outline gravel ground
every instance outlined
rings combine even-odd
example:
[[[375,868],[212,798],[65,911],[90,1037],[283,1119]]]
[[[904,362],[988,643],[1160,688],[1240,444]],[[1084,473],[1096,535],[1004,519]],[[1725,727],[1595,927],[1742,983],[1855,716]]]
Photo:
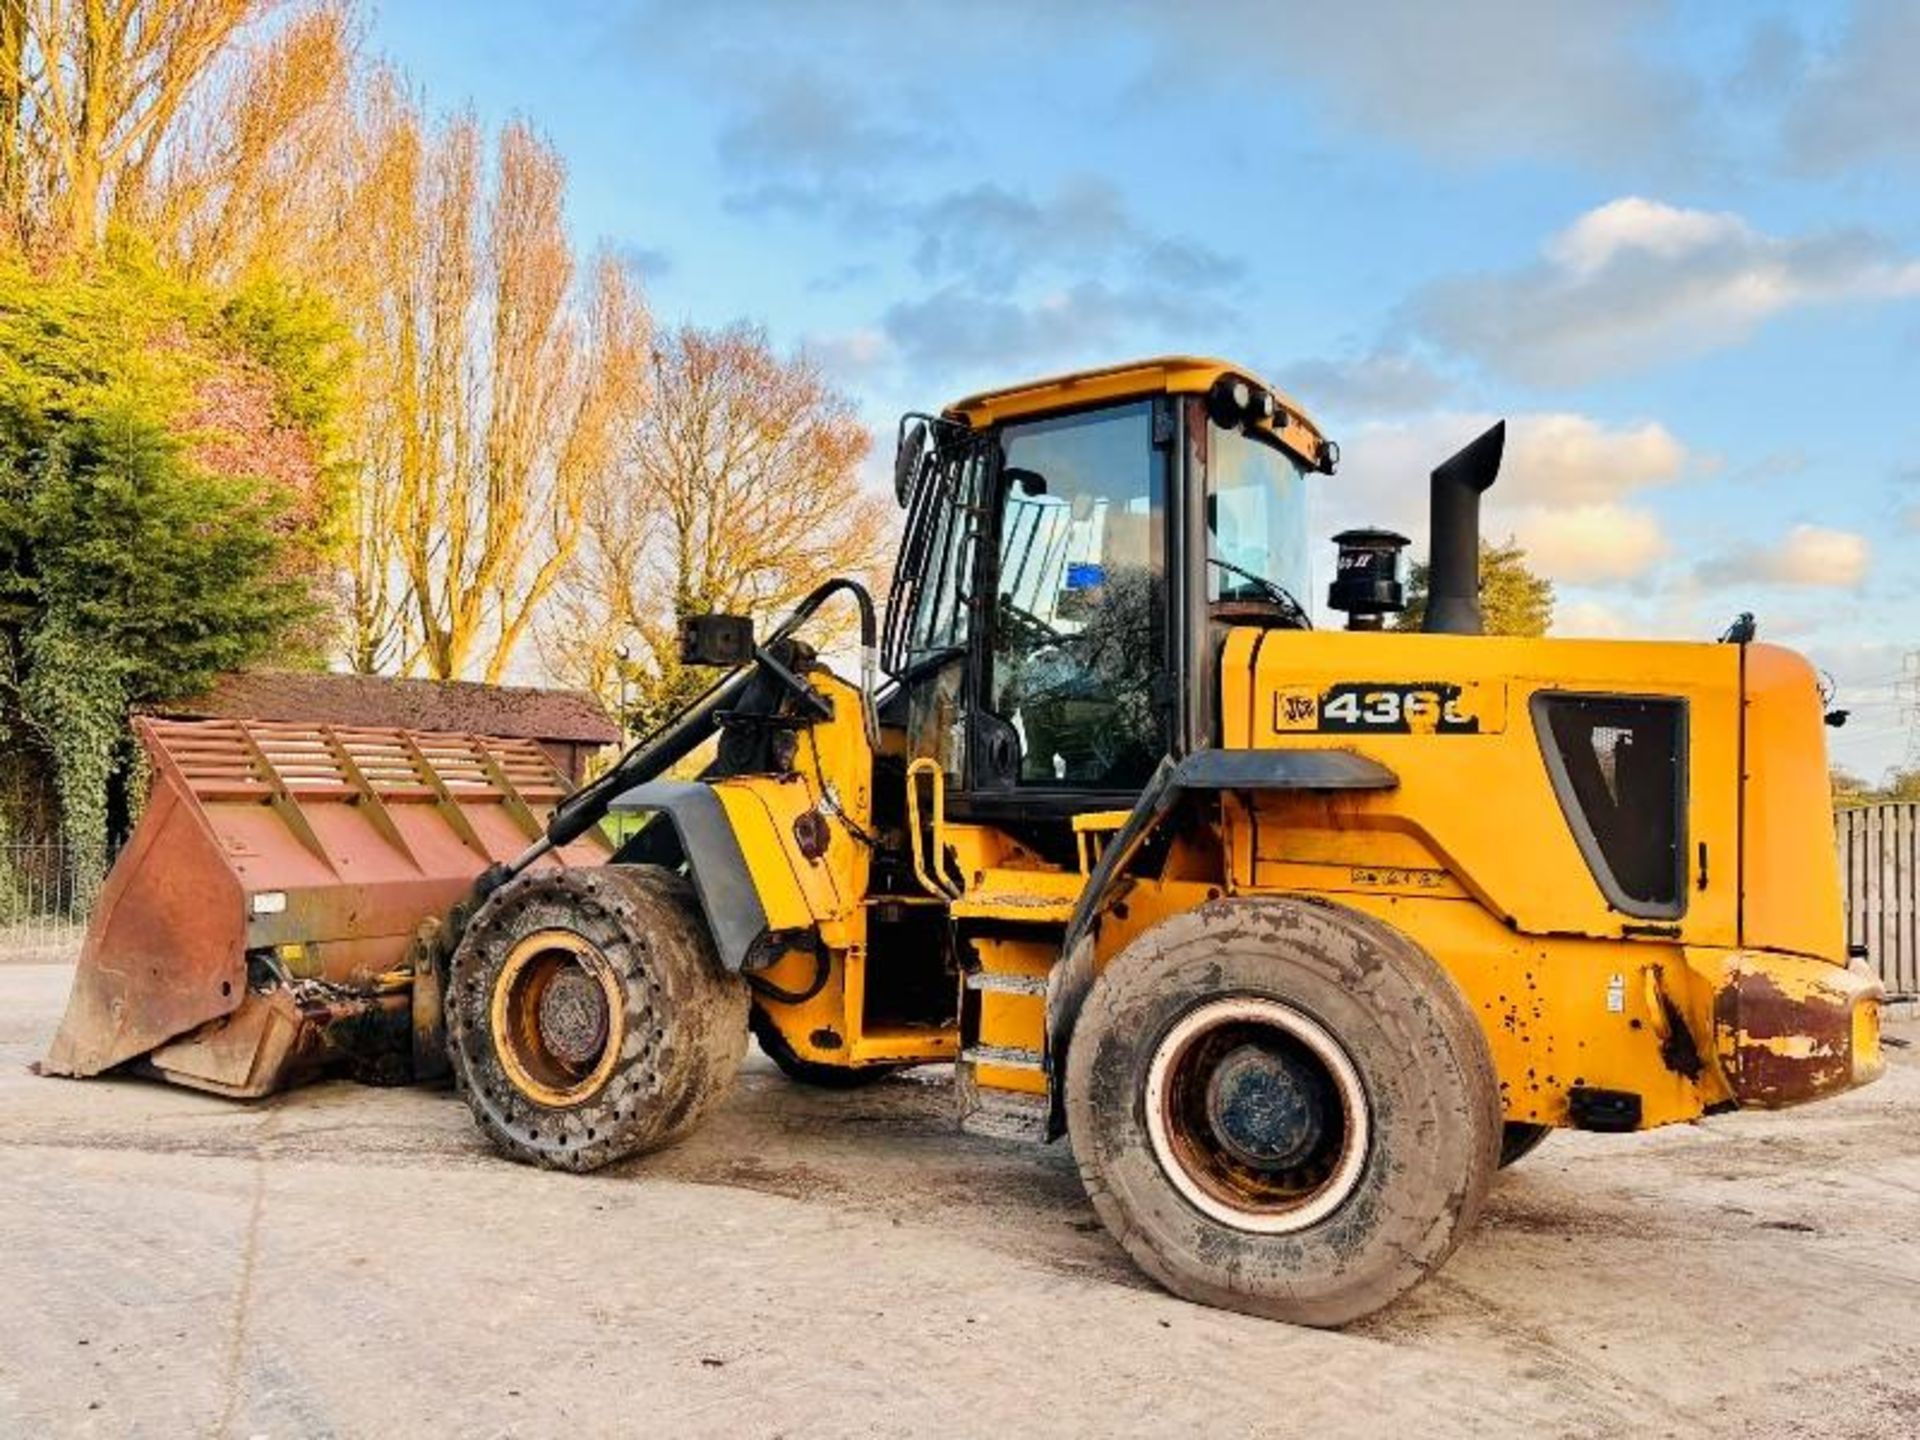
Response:
[[[44,1435],[1133,1435],[1911,1436],[1920,1433],[1920,1049],[1897,1049],[1885,1082],[1799,1114],[1735,1116],[1635,1137],[1558,1136],[1501,1180],[1482,1226],[1437,1278],[1386,1314],[1334,1335],[1190,1307],[1149,1286],[1097,1226],[1066,1152],[955,1134],[944,1075],[924,1070],[851,1095],[800,1091],[754,1054],[724,1111],[679,1150],[587,1178],[547,1174],[498,1161],[448,1094],[329,1084],[246,1106],[137,1081],[66,1082],[29,1074],[59,1016],[71,970],[62,964],[0,966],[0,1435]]]

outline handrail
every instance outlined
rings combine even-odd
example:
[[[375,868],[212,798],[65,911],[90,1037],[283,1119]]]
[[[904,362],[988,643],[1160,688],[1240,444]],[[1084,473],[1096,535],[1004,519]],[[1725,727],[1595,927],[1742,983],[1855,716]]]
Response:
[[[959,898],[962,889],[930,870],[922,833],[918,778],[924,774],[932,777],[931,847],[936,857],[944,854],[944,770],[938,761],[926,756],[911,761],[907,770],[906,796],[912,861],[915,877],[930,894],[943,895],[950,900]]]

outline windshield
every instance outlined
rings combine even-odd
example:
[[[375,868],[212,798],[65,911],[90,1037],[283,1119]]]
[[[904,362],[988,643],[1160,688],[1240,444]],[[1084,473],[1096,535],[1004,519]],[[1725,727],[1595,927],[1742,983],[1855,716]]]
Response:
[[[1272,598],[1267,587],[1276,586],[1301,605],[1311,593],[1305,467],[1281,450],[1241,432],[1211,425],[1207,465],[1209,546],[1208,597],[1210,601]]]

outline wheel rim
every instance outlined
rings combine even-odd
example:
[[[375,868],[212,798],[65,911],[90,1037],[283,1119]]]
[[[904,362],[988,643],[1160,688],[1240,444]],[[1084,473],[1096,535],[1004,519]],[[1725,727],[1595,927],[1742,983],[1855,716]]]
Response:
[[[1280,1001],[1258,996],[1231,996],[1207,1002],[1184,1014],[1164,1035],[1149,1064],[1144,1110],[1151,1147],[1164,1173],[1186,1200],[1209,1217],[1236,1230],[1262,1234],[1289,1233],[1314,1225],[1337,1209],[1356,1189],[1366,1161],[1371,1116],[1363,1083],[1348,1054],[1319,1023]]]
[[[537,932],[520,940],[510,952],[495,983],[490,1007],[493,1042],[498,1059],[514,1086],[529,1099],[554,1109],[574,1105],[596,1093],[612,1074],[625,1028],[620,985],[612,967],[596,947],[574,932],[556,929]]]

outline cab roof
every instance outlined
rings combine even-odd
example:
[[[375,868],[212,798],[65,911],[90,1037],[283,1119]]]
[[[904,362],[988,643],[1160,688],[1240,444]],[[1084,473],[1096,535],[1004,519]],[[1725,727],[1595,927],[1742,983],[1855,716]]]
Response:
[[[975,394],[948,406],[945,415],[979,429],[1009,421],[1097,404],[1166,394],[1203,395],[1224,375],[1242,379],[1273,394],[1277,407],[1275,419],[1258,425],[1309,465],[1330,471],[1337,451],[1312,419],[1292,398],[1248,368],[1221,359],[1187,356],[1162,356],[1048,377]]]

